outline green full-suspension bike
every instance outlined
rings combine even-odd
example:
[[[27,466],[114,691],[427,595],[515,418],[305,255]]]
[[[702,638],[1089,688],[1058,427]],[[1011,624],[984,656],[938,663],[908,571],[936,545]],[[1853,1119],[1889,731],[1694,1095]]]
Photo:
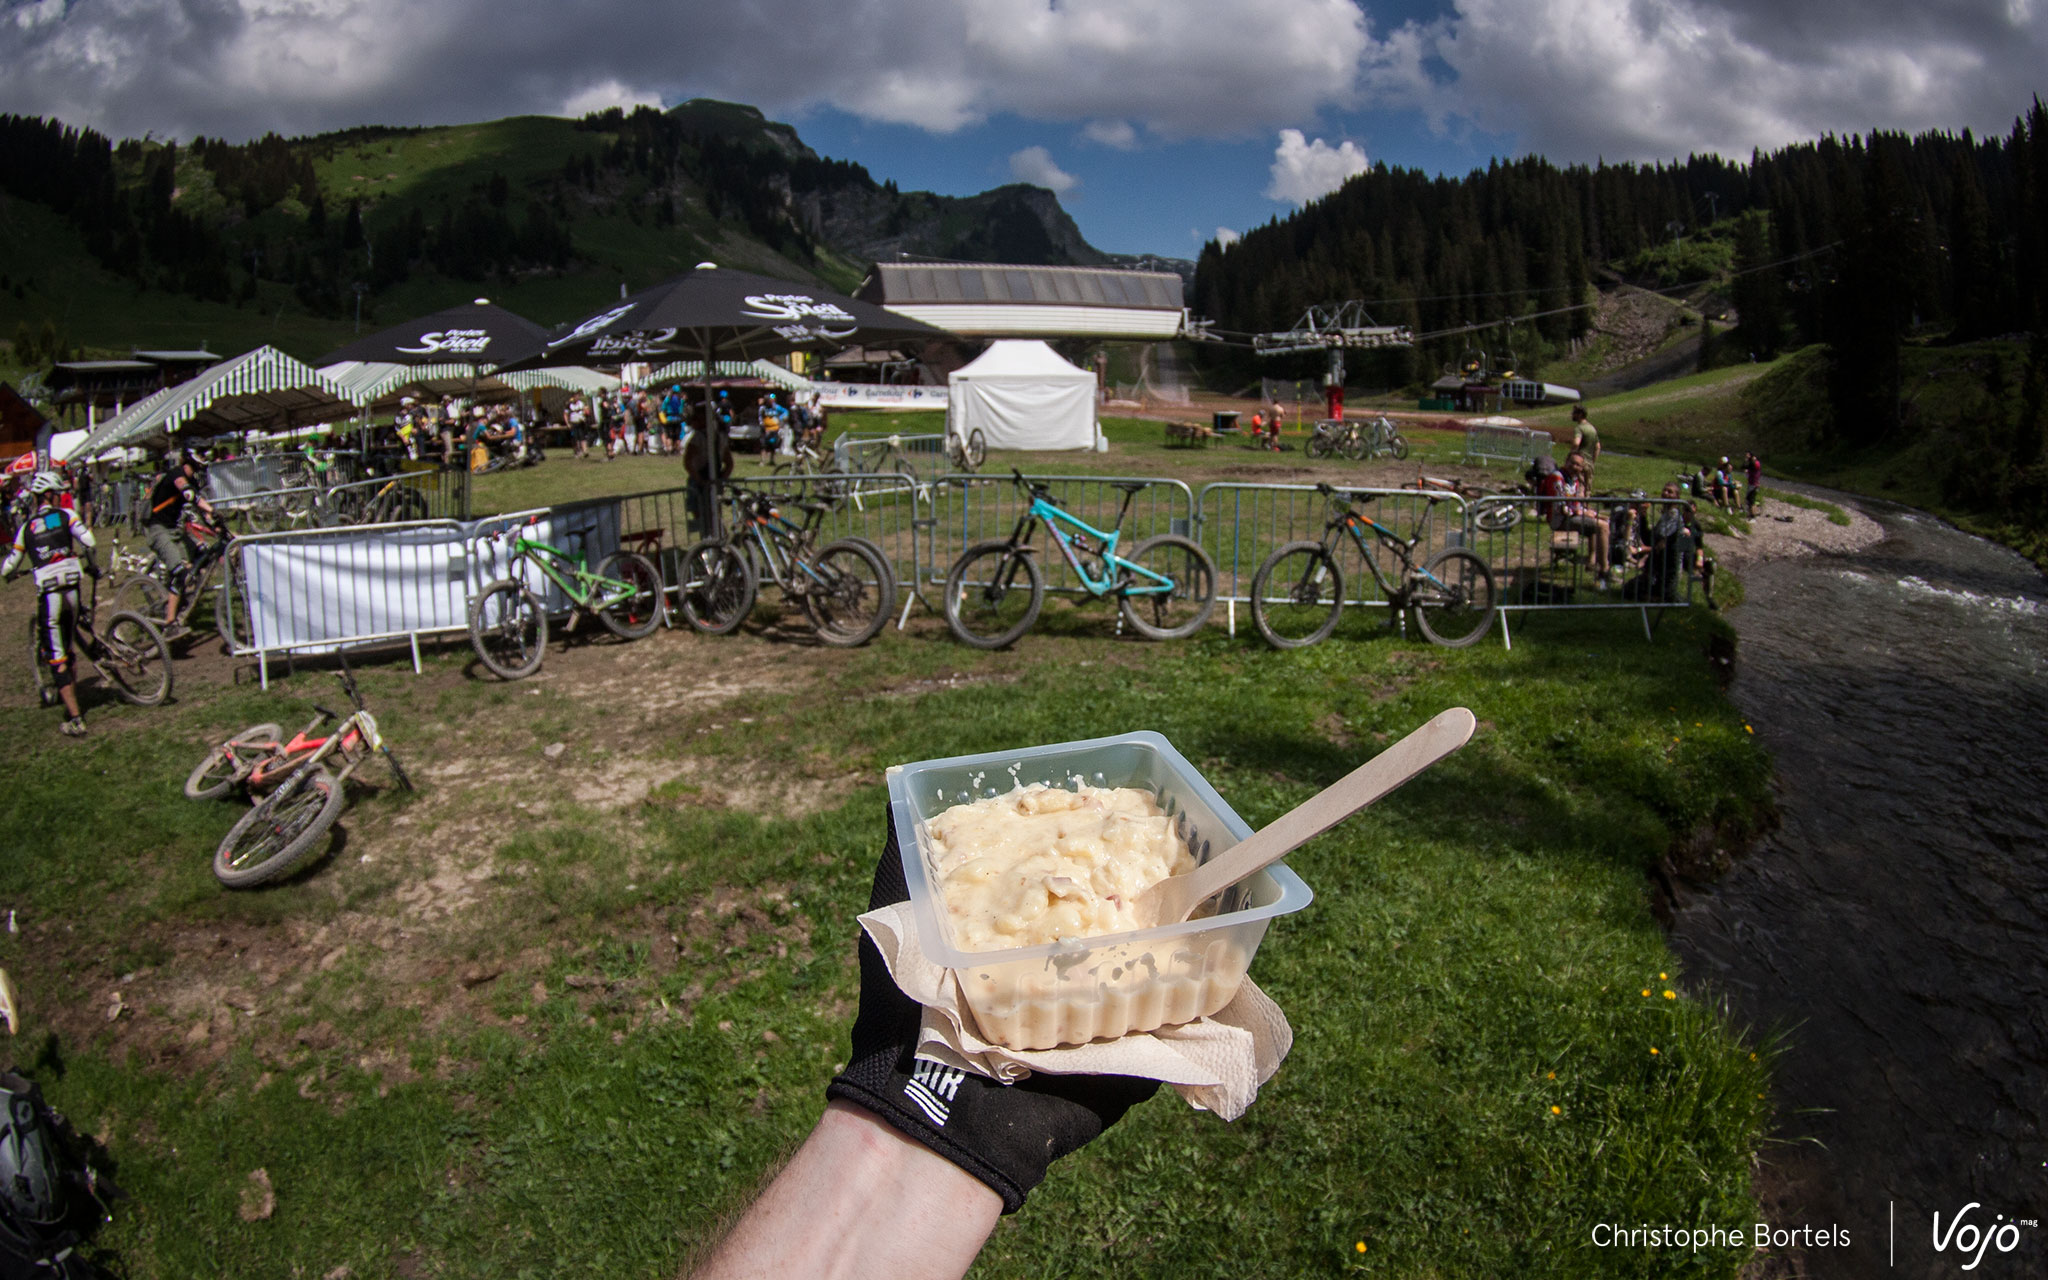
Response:
[[[489,583],[470,603],[468,623],[473,647],[482,665],[501,678],[514,681],[530,675],[540,667],[548,641],[549,623],[546,609],[518,571],[529,563],[566,595],[571,603],[568,627],[571,631],[585,614],[592,615],[615,635],[628,640],[643,637],[657,628],[664,617],[663,584],[653,563],[637,552],[617,551],[605,557],[593,571],[580,551],[565,550],[532,538],[512,537],[511,575]],[[493,541],[506,536],[510,529],[492,535]],[[537,515],[526,522],[528,528],[540,522]]]

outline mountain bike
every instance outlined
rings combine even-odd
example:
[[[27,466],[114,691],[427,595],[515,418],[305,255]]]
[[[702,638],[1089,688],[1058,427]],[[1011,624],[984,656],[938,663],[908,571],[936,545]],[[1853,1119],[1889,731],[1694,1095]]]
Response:
[[[399,474],[384,478],[383,483],[358,485],[333,491],[328,499],[340,522],[349,525],[366,525],[426,520],[429,516],[429,502],[414,482],[415,475]]]
[[[770,472],[775,476],[811,480],[807,492],[826,500],[836,499],[843,490],[843,484],[836,481],[812,478],[827,477],[837,474],[831,457],[807,441],[798,443],[791,459],[774,463]]]
[[[280,785],[236,822],[216,850],[213,867],[217,879],[228,888],[251,887],[286,875],[313,854],[320,837],[334,824],[346,804],[345,784],[366,760],[382,755],[400,786],[412,791],[411,781],[382,737],[375,719],[364,706],[353,679],[344,667],[342,681],[356,709],[298,760]],[[300,743],[320,721],[316,721],[293,742]],[[322,718],[334,718],[334,713],[322,710]]]
[[[680,608],[693,627],[708,634],[729,634],[749,615],[756,600],[762,571],[800,607],[822,643],[839,647],[857,646],[872,638],[893,614],[898,588],[891,564],[879,548],[865,538],[847,537],[817,548],[821,520],[837,504],[823,501],[796,501],[804,516],[801,525],[784,515],[776,497],[734,486],[728,490],[735,511],[726,536],[698,543],[685,553]]]
[[[1043,575],[1028,539],[1041,522],[1091,597],[1115,596],[1124,621],[1147,639],[1173,639],[1191,635],[1206,622],[1215,604],[1216,572],[1209,555],[1191,539],[1170,533],[1141,542],[1127,557],[1117,554],[1121,524],[1144,481],[1114,482],[1125,495],[1113,528],[1099,531],[1063,509],[1043,483],[1026,479],[1013,467],[1013,483],[1031,499],[1008,539],[971,545],[951,566],[944,589],[944,613],[957,638],[977,648],[996,649],[1014,642],[1030,628],[1042,608],[1045,592]]]
[[[984,462],[986,455],[986,443],[982,430],[974,427],[963,439],[948,432],[946,439],[947,456],[956,471],[971,473],[977,471]]]
[[[238,565],[228,583],[215,584],[215,573],[228,558],[233,539],[223,522],[189,518],[182,523],[181,535],[198,548],[191,554],[176,616],[165,619],[170,593],[166,572],[161,563],[152,558],[146,569],[123,578],[114,591],[109,606],[115,611],[142,614],[166,632],[167,639],[178,639],[190,632],[200,602],[215,596],[212,617],[213,629],[224,637],[246,633],[246,593]],[[239,610],[234,616],[225,616],[230,608]]]
[[[1279,649],[1317,644],[1333,632],[1346,599],[1344,575],[1335,553],[1340,533],[1351,537],[1396,619],[1412,606],[1420,629],[1431,642],[1448,647],[1464,647],[1477,641],[1490,626],[1496,605],[1491,574],[1479,556],[1459,548],[1443,550],[1418,567],[1414,550],[1425,539],[1435,504],[1450,495],[1424,493],[1426,505],[1406,538],[1358,509],[1377,496],[1367,492],[1342,493],[1323,483],[1316,489],[1329,501],[1331,513],[1322,539],[1289,542],[1272,553],[1257,570],[1250,589],[1252,617],[1262,637]],[[1397,563],[1394,573],[1383,570],[1376,549]]]
[[[170,649],[154,621],[130,610],[113,610],[102,625],[97,619],[98,576],[93,574],[93,600],[82,605],[73,632],[73,661],[90,667],[124,701],[137,706],[158,706],[168,698],[174,681]],[[55,706],[59,698],[39,608],[31,616],[31,662],[39,700],[42,706]]]
[[[279,723],[266,723],[249,726],[209,750],[187,778],[183,794],[194,800],[216,799],[238,789],[257,795],[273,789],[325,744],[329,736],[314,734],[325,723],[346,720],[341,714],[315,703],[315,717],[287,741]],[[353,705],[360,711],[364,705],[351,672],[344,666],[338,676]],[[343,750],[360,750],[360,744],[352,741],[342,743]],[[359,730],[351,728],[343,731],[354,735]]]
[[[1360,447],[1359,421],[1355,419],[1318,421],[1313,425],[1309,439],[1304,443],[1304,451],[1308,457],[1319,460],[1337,455],[1356,458],[1353,449]]]
[[[1446,478],[1418,475],[1417,480],[1400,487],[1423,492],[1439,492],[1460,497],[1470,504],[1470,520],[1476,530],[1489,533],[1503,532],[1517,526],[1525,516],[1520,499],[1533,495],[1526,483],[1504,491],[1496,491],[1480,485]]]
[[[534,539],[512,537],[511,575],[489,583],[469,604],[469,632],[476,655],[486,668],[504,680],[519,680],[539,669],[548,642],[550,621],[540,599],[517,573],[523,564],[530,564],[569,598],[571,606],[566,630],[572,631],[585,615],[592,615],[615,635],[628,640],[647,636],[662,623],[664,586],[654,564],[638,552],[614,551],[591,570],[582,551],[564,550]],[[511,533],[505,528],[490,536],[495,542]],[[570,533],[569,537],[588,537],[589,529]],[[530,528],[541,520],[536,515],[524,523]]]

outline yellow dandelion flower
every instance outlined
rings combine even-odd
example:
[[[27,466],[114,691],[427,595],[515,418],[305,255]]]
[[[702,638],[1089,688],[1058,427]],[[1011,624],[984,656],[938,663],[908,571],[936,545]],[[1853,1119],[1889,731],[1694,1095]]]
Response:
[[[1676,998],[1675,992],[1667,988],[1663,993],[1663,997],[1668,1000],[1675,1000]]]
[[[1668,974],[1664,972],[1660,972],[1658,975],[1659,980],[1668,980]]]
[[[1744,724],[1745,732],[1753,735],[1754,731],[1753,727],[1747,724]]]
[[[1551,1113],[1555,1115],[1561,1114],[1561,1107],[1554,1104],[1551,1108]]]
[[[1641,995],[1646,998],[1651,995],[1651,991],[1648,989],[1642,989]]]
[[[1649,1051],[1652,1056],[1659,1056],[1659,1050],[1655,1047],[1651,1047]]]
[[[1356,1252],[1363,1254],[1367,1251],[1367,1246],[1365,1242],[1361,1241],[1355,1243]]]
[[[1556,1073],[1552,1071],[1547,1073],[1546,1079],[1553,1080],[1556,1078]]]

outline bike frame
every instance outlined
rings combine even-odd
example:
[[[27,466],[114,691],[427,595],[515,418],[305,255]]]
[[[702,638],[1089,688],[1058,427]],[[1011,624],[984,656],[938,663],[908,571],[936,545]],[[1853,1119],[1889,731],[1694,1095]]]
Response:
[[[1350,535],[1381,592],[1391,599],[1406,595],[1406,584],[1397,585],[1390,582],[1380,566],[1374,550],[1376,546],[1387,548],[1402,564],[1404,576],[1415,575],[1439,587],[1449,587],[1414,560],[1414,548],[1424,538],[1436,501],[1429,499],[1410,536],[1405,539],[1370,515],[1351,507],[1351,499],[1344,499],[1347,505],[1343,512],[1333,515],[1326,527],[1324,544],[1327,551],[1334,557],[1337,543],[1335,535],[1339,530]],[[1369,545],[1364,537],[1369,530],[1376,541]]]
[[[799,525],[782,515],[772,502],[764,499],[757,503],[751,501],[744,503],[743,517],[748,527],[747,534],[760,550],[772,580],[786,592],[790,590],[795,572],[799,570],[810,580],[823,586],[825,579],[811,566],[808,553],[814,549],[816,527],[823,512],[814,512],[805,525]]]
[[[1127,494],[1123,510],[1119,512],[1118,527],[1106,532],[1097,529],[1069,513],[1046,497],[1034,492],[1031,506],[1021,518],[1012,538],[1013,546],[1028,545],[1030,530],[1034,523],[1042,522],[1091,596],[1102,597],[1118,587],[1117,570],[1136,574],[1149,581],[1122,584],[1121,591],[1131,595],[1166,594],[1176,587],[1174,580],[1116,555],[1116,547],[1121,538],[1120,523],[1133,495]],[[1106,573],[1099,579],[1090,574],[1073,544],[1072,534],[1061,528],[1062,524],[1073,526],[1074,532],[1095,538],[1100,544],[1099,554]]]
[[[607,578],[591,570],[583,553],[562,550],[542,541],[515,536],[512,541],[512,560],[515,565],[522,560],[530,562],[546,577],[567,594],[574,605],[580,608],[596,608],[632,593],[632,585],[622,580]]]

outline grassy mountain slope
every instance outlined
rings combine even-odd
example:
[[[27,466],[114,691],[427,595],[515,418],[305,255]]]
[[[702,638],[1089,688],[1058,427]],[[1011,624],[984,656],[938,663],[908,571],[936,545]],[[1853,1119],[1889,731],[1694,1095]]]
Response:
[[[209,344],[225,352],[268,340],[301,357],[316,357],[355,332],[359,282],[363,331],[481,295],[544,323],[556,323],[705,260],[850,292],[877,257],[899,253],[1042,263],[1102,263],[1050,191],[1014,185],[966,198],[900,191],[859,167],[819,158],[792,129],[742,105],[697,99],[666,112],[613,113],[580,121],[534,116],[439,128],[367,128],[235,150],[225,165],[215,151],[155,143],[121,143],[112,150],[117,189],[140,210],[136,252],[125,269],[95,257],[82,230],[26,192],[0,199],[0,337],[49,331],[71,348],[123,351],[132,346]],[[147,199],[152,178],[163,182],[162,210],[189,220],[218,245],[162,247]],[[259,196],[247,174],[268,156],[270,183]],[[203,301],[194,266],[200,261],[218,302]]]

